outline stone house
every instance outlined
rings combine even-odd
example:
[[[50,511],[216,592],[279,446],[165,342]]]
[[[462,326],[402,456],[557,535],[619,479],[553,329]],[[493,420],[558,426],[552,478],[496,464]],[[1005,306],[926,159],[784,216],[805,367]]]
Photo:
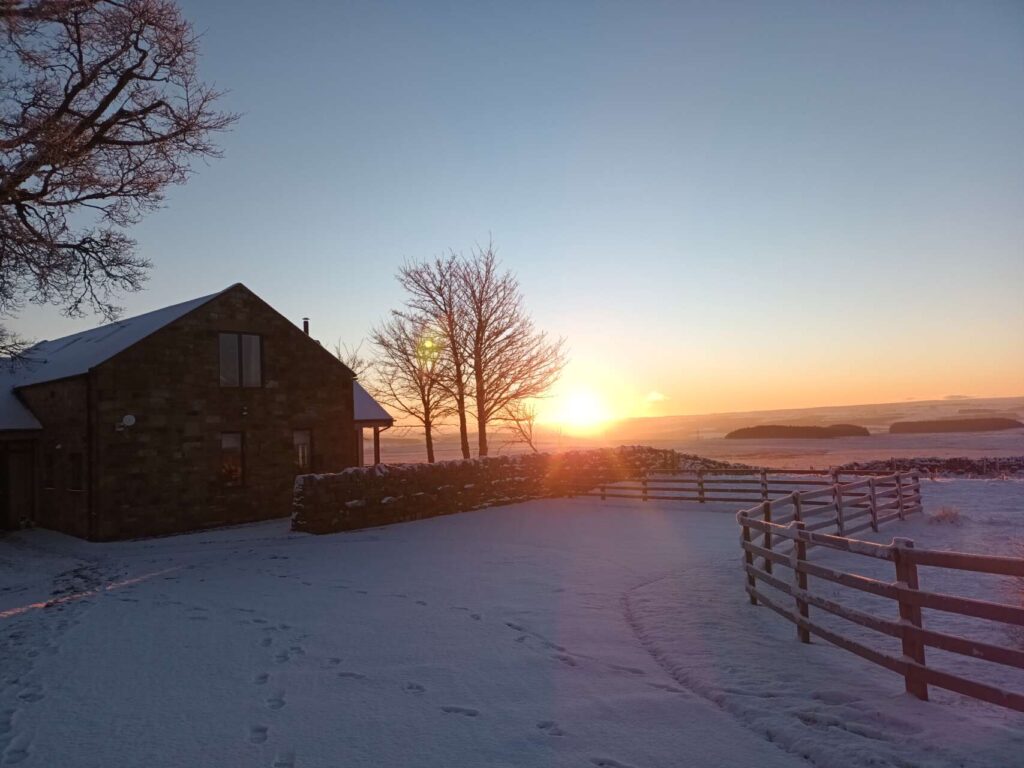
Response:
[[[32,524],[96,541],[174,533],[288,515],[295,474],[336,470],[362,463],[361,426],[388,427],[390,416],[355,382],[353,372],[314,340],[240,283],[223,291],[31,347],[25,363],[0,370],[0,529]],[[358,392],[363,413],[355,413]]]

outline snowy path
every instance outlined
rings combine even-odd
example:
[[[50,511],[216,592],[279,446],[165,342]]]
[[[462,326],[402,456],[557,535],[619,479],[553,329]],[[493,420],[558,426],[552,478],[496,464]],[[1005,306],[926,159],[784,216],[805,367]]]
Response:
[[[1011,765],[990,760],[1024,753],[1024,723],[976,708],[920,704],[900,694],[900,680],[825,645],[801,647],[780,618],[746,604],[738,565],[737,533],[731,507],[701,509],[577,500],[533,503],[354,533],[320,537],[290,534],[283,521],[153,541],[92,545],[38,530],[0,540],[0,766],[119,766],[562,766],[648,768],[675,766],[794,766],[859,765],[873,755],[875,765],[958,765],[958,731],[920,728],[920,720],[983,723],[966,765]],[[812,660],[816,669],[804,680],[805,663],[768,668],[754,655],[763,651],[794,662]],[[70,599],[48,608],[28,607],[59,592]],[[941,738],[935,749],[912,736],[933,731]],[[846,674],[859,680],[853,692],[833,682]],[[856,713],[851,731],[832,721]],[[891,721],[893,706],[906,713],[902,726]]]

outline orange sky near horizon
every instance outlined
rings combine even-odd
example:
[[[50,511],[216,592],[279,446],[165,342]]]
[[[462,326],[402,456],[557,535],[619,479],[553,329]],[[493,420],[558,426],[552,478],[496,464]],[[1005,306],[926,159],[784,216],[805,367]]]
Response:
[[[549,398],[537,402],[538,422],[579,434],[594,434],[610,424],[627,418],[793,409],[938,400],[952,396],[989,397],[1024,397],[1024,356],[986,367],[955,368],[938,361],[929,365],[924,356],[907,350],[904,357],[914,362],[897,370],[868,370],[858,377],[854,364],[831,370],[820,364],[813,365],[811,375],[794,374],[788,366],[768,364],[747,369],[722,365],[730,371],[696,368],[672,379],[650,381],[637,368],[596,366],[580,359],[572,360]]]

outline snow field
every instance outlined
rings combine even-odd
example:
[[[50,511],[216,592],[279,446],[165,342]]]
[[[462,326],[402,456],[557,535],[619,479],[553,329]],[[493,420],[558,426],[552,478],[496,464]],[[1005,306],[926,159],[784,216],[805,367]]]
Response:
[[[569,499],[540,501],[371,530],[317,537],[291,533],[282,521],[164,539],[94,545],[43,531],[23,532],[0,540],[0,765],[45,766],[425,766],[577,766],[607,768],[690,766],[1012,766],[1024,755],[1024,717],[935,690],[932,704],[902,694],[902,678],[822,642],[798,644],[793,627],[766,608],[750,606],[745,596],[734,504],[691,505]],[[920,546],[1008,547],[1024,526],[1024,483],[958,480],[924,485],[926,509],[955,503],[965,519],[962,526],[931,524],[922,519],[885,528],[880,537],[909,536]],[[65,599],[49,608],[29,607],[55,597]],[[923,568],[922,586],[935,587]]]

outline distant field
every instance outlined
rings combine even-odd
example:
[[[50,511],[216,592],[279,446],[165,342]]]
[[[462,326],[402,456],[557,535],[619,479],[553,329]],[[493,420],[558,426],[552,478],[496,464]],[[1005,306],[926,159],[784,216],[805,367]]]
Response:
[[[1004,417],[1024,415],[1024,397],[989,399],[964,399],[777,411],[635,419],[616,425],[601,437],[586,439],[546,431],[540,441],[540,449],[551,451],[608,445],[643,444],[683,451],[723,460],[784,468],[825,467],[849,462],[888,458],[935,457],[998,457],[1024,454],[1024,429],[988,432],[919,434],[888,434],[889,427],[894,421],[964,418],[963,409],[983,409]],[[844,423],[863,424],[872,432],[869,436],[845,437],[840,440],[800,439],[774,439],[726,440],[723,436],[733,429],[769,423],[816,426]],[[410,433],[403,437],[387,431],[382,435],[382,459],[391,462],[424,461],[423,440]],[[436,440],[438,459],[459,458],[457,439],[450,432]],[[502,439],[493,439],[494,453],[520,452],[522,446],[502,445]],[[372,447],[368,447],[367,456],[372,456]]]
[[[906,421],[893,423],[890,427],[890,432],[894,434],[997,431],[1011,429],[1024,429],[1024,423],[1012,418],[968,418],[942,419],[922,421]]]

